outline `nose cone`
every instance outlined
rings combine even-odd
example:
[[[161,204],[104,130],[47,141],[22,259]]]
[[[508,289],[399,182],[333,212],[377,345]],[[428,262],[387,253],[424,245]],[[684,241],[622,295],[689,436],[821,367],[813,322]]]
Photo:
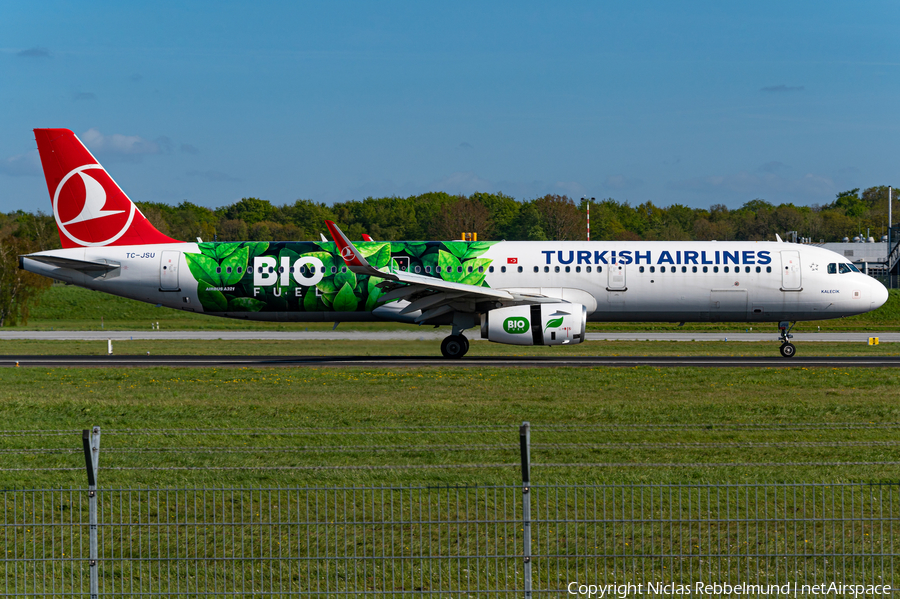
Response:
[[[884,285],[877,281],[872,281],[871,302],[871,309],[874,310],[885,304],[888,298],[888,290]]]

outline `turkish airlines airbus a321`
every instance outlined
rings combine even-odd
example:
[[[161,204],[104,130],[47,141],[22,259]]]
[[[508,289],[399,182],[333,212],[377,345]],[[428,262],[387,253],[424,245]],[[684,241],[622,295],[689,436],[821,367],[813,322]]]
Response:
[[[470,344],[462,332],[479,326],[482,339],[514,345],[563,345],[583,342],[587,321],[629,321],[778,323],[783,357],[794,356],[790,322],[836,318],[868,312],[882,306],[889,296],[884,285],[862,273],[841,255],[817,247],[776,242],[351,242],[333,222],[326,222],[335,242],[180,242],[157,231],[72,132],[66,129],[34,130],[63,249],[20,256],[20,268],[82,287],[183,310],[238,319],[289,322],[330,321],[386,321],[425,325],[452,325],[452,334],[442,342],[442,354],[450,359],[464,356]]]

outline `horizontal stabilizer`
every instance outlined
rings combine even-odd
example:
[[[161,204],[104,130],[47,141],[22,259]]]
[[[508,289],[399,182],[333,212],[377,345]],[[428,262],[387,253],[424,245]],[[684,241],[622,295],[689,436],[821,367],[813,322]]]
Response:
[[[107,272],[119,268],[121,264],[112,262],[97,262],[85,261],[55,256],[37,255],[24,255],[19,258],[25,258],[50,265],[86,273]]]

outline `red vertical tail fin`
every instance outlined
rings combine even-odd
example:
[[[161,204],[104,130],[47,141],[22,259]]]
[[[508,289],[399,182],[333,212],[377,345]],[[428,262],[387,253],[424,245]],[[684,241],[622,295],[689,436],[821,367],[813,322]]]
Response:
[[[148,220],[108,174],[72,131],[65,129],[35,129],[34,131],[61,241],[64,248],[118,245],[135,245],[173,243],[179,242],[159,232]]]

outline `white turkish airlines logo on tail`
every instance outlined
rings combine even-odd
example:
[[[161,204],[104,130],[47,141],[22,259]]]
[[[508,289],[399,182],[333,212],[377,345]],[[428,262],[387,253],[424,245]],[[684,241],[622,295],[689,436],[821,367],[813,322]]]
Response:
[[[53,202],[54,217],[61,232],[73,242],[83,246],[104,246],[116,241],[128,230],[133,220],[136,206],[122,194],[123,199],[129,203],[128,209],[107,209],[108,197],[107,190],[102,183],[88,173],[82,171],[97,170],[107,176],[102,179],[112,181],[99,164],[82,165],[71,171],[61,180],[54,193]],[[76,180],[76,174],[83,184],[84,196],[82,207],[75,216],[64,221],[60,214],[60,194],[69,182]],[[99,231],[109,236],[107,238],[95,241],[89,241],[82,238],[90,228],[91,236],[96,238]],[[105,219],[128,212],[127,218]],[[63,212],[69,215],[74,211],[67,205]],[[72,201],[71,195],[67,201]]]
[[[342,249],[340,253],[343,258],[348,261],[353,261],[357,258],[351,247],[347,246]]]
[[[107,198],[106,193],[101,184],[90,176],[80,172],[77,173],[84,183],[85,189],[85,196],[84,205],[80,213],[74,218],[63,224],[67,225],[121,213],[125,211],[121,210],[103,210]]]

